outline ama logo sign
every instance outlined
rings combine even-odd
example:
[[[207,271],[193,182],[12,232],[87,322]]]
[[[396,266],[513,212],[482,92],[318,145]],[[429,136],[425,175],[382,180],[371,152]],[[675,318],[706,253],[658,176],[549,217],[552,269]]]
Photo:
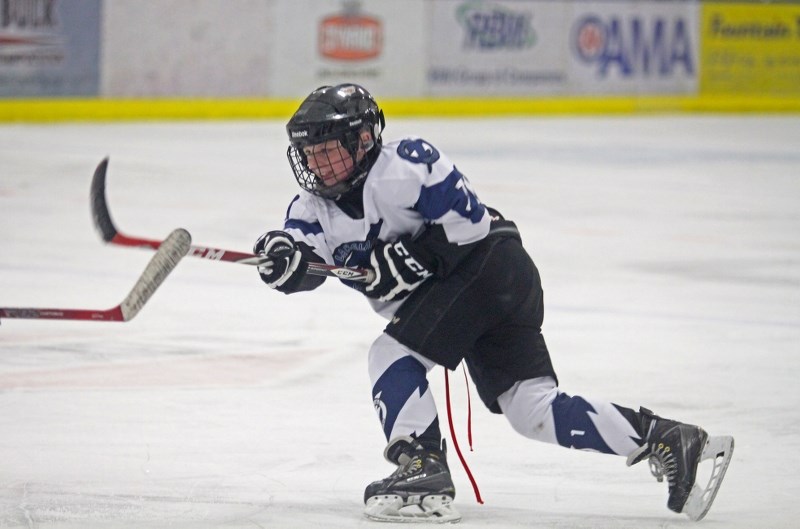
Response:
[[[614,71],[623,78],[640,77],[670,77],[676,74],[695,74],[695,65],[693,59],[692,28],[685,18],[676,16],[622,17],[613,15],[603,18],[596,15],[587,15],[577,20],[573,28],[571,40],[574,52],[580,61],[595,67],[598,76],[605,77]]]

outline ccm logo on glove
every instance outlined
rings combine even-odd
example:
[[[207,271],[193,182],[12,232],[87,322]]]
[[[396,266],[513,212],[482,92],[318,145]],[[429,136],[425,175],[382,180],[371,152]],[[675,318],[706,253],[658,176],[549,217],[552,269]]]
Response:
[[[370,256],[370,263],[375,272],[375,279],[368,284],[364,292],[366,296],[383,301],[392,301],[405,298],[426,279],[433,274],[415,257],[407,245],[407,241],[399,240],[393,243],[379,242],[373,250]]]
[[[414,257],[409,254],[402,242],[398,242],[393,245],[395,250],[400,257],[405,257],[404,262],[407,267],[418,274],[423,279],[428,277],[431,275],[426,268],[419,263]]]

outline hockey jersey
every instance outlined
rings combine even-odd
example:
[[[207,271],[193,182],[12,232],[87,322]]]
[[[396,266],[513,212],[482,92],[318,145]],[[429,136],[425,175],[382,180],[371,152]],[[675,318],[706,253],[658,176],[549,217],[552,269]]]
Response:
[[[296,240],[304,242],[326,263],[339,266],[370,267],[369,257],[376,240],[393,241],[404,235],[418,236],[433,225],[440,225],[449,244],[462,245],[477,242],[488,235],[491,220],[486,208],[479,200],[467,179],[446,156],[429,143],[418,137],[410,137],[383,145],[378,157],[363,184],[363,218],[353,218],[347,214],[332,200],[319,197],[304,190],[290,203],[283,228]],[[374,310],[389,319],[403,301],[382,302],[369,298]]]

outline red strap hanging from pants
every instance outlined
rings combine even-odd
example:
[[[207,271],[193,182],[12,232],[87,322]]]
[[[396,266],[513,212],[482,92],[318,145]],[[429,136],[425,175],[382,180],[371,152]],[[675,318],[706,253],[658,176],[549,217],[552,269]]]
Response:
[[[446,406],[448,418],[448,423],[452,441],[458,456],[470,482],[473,488],[477,502],[480,504],[484,503],[481,497],[478,486],[463,456],[458,443],[455,432],[452,417],[451,404],[449,386],[449,377],[447,368],[444,367],[446,399]],[[466,370],[464,367],[464,374],[467,387],[468,419],[468,440],[470,447],[472,451],[471,414],[471,401],[469,393],[469,385]]]

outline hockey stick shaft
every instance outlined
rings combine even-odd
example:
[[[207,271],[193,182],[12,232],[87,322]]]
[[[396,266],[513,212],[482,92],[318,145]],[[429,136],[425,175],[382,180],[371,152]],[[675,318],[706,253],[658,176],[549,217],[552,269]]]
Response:
[[[0,308],[0,318],[77,320],[100,321],[128,321],[135,317],[189,250],[191,243],[191,236],[187,231],[179,228],[173,231],[159,246],[157,251],[144,270],[129,293],[120,304],[110,309],[102,310],[46,308]]]
[[[94,224],[102,239],[107,243],[117,245],[158,249],[162,241],[147,238],[127,235],[120,232],[112,220],[106,197],[106,181],[109,159],[105,158],[100,162],[95,171],[91,185],[91,205]],[[240,264],[256,266],[269,263],[271,259],[253,254],[210,247],[191,245],[188,255],[209,260],[230,262]],[[368,269],[344,267],[321,263],[309,262],[308,273],[314,275],[331,276],[350,281],[369,282],[374,278],[374,272]]]

